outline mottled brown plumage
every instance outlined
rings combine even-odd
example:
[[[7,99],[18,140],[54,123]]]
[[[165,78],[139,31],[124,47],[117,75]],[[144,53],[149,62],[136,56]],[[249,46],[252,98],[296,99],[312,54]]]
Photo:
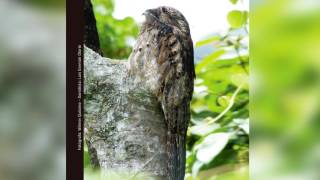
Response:
[[[143,24],[142,28],[133,52],[130,57],[131,71],[139,71],[142,79],[147,79],[145,84],[149,84],[150,88],[158,98],[160,104],[165,118],[165,123],[167,127],[167,141],[166,139],[168,165],[167,174],[167,179],[172,180],[183,180],[185,172],[185,149],[186,135],[188,124],[190,117],[190,102],[192,97],[193,87],[193,83],[195,76],[193,58],[193,45],[188,24],[185,18],[180,12],[173,8],[169,7],[161,7],[154,9],[150,9],[145,12],[146,20]]]

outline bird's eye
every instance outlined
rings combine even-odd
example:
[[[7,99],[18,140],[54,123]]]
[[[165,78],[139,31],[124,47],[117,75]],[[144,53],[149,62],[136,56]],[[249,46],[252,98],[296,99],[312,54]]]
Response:
[[[167,13],[167,10],[164,6],[162,9],[162,12]]]

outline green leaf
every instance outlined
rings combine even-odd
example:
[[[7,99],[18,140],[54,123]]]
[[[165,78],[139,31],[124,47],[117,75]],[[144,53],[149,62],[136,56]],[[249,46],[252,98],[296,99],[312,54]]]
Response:
[[[234,119],[233,122],[239,126],[245,133],[249,134],[250,129],[249,122],[249,118],[245,119]]]
[[[202,136],[203,136],[211,132],[212,132],[217,129],[221,127],[220,126],[219,124],[210,124],[212,125],[205,124],[202,124],[193,126],[190,128],[190,132],[195,135]]]
[[[199,161],[204,163],[206,164],[210,162],[222,151],[229,141],[230,135],[229,133],[215,133],[206,137],[200,144],[196,145],[195,150],[197,150],[197,152],[196,156]]]
[[[193,164],[192,169],[192,176],[195,177],[196,177],[199,171],[204,164],[204,163],[200,161],[197,161]]]
[[[230,101],[230,97],[228,96],[220,96],[218,99],[218,104],[223,107],[227,107]]]
[[[206,65],[207,65],[213,61],[214,60],[218,58],[225,53],[225,50],[221,49],[219,50],[218,50],[214,52],[206,57],[198,64],[197,64],[196,68],[196,72],[197,74],[200,73],[200,72],[205,70]]]
[[[196,47],[199,47],[213,42],[216,41],[220,40],[220,37],[219,36],[215,36],[201,41],[199,41],[196,43]]]
[[[248,17],[248,12],[246,11],[232,10],[234,11],[229,12],[227,16],[227,19],[229,23],[232,28],[239,28],[244,25],[246,24]]]
[[[86,144],[84,146],[84,155],[83,153],[84,159],[84,166],[86,167],[90,166],[90,158],[89,157],[88,148]]]
[[[249,89],[249,76],[247,74],[241,73],[235,73],[237,74],[233,74],[231,77],[231,82],[237,86],[239,86],[237,87],[241,86],[245,89]]]
[[[228,0],[233,4],[237,4],[238,0]]]

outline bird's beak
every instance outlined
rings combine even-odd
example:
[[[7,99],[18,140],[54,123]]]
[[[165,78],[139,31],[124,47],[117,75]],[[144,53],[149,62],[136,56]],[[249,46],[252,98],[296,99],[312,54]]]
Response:
[[[155,10],[151,9],[146,10],[143,14],[143,15],[148,16],[156,17]]]
[[[151,9],[149,9],[145,11],[142,15],[144,15],[146,19],[146,22],[152,22],[158,19],[156,15],[156,14],[155,10]]]

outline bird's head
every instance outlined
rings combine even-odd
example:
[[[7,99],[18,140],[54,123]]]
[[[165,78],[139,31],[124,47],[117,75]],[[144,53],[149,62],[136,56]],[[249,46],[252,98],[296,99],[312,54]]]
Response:
[[[175,9],[171,7],[163,6],[153,9],[149,9],[147,10],[142,14],[146,16],[146,20],[145,23],[150,25],[154,24],[153,22],[157,21],[158,23],[175,28],[177,28],[181,31],[187,34],[190,34],[190,31],[188,23],[184,16],[183,17],[182,13]]]

